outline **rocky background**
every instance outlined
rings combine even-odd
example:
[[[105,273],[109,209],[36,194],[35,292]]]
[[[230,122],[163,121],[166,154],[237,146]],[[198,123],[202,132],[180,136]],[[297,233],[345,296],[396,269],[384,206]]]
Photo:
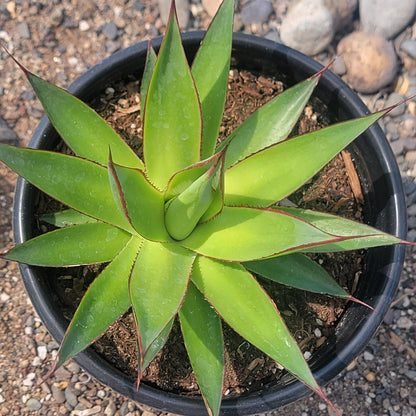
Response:
[[[356,90],[371,110],[376,110],[416,94],[416,27],[415,20],[416,0],[236,0],[235,30],[262,36],[295,48],[325,64],[335,55],[340,55],[331,68]],[[35,73],[63,87],[67,86],[90,67],[116,51],[164,32],[170,0],[3,0],[0,4],[0,39],[18,59]],[[149,416],[162,414],[132,403],[93,380],[72,361],[59,370],[40,388],[33,388],[50,367],[58,346],[42,325],[29,302],[14,264],[0,260],[0,415],[62,415]],[[324,389],[343,415],[367,415],[416,416],[416,254],[409,250],[397,297],[379,331],[362,354],[341,374]],[[5,54],[0,55],[0,141],[26,146],[44,112],[22,74]],[[416,101],[412,99],[392,112],[381,122],[400,167],[407,198],[409,239],[416,241]],[[218,0],[177,0],[178,13],[183,30],[205,29],[218,6]],[[15,175],[1,165],[0,170],[0,223],[1,249],[12,246],[10,219]],[[314,395],[269,415],[334,415],[331,410]]]

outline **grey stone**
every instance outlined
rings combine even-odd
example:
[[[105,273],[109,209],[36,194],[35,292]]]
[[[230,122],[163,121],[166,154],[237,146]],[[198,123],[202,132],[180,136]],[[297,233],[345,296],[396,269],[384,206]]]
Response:
[[[347,70],[344,59],[341,57],[337,57],[331,67],[331,70],[336,74],[341,76],[345,74],[347,71]]]
[[[364,352],[363,356],[365,361],[370,361],[374,360],[374,355],[368,351],[364,351]]]
[[[412,151],[416,150],[416,139],[414,138],[404,138],[400,140],[403,142],[404,148],[407,151]]]
[[[18,140],[18,137],[16,133],[8,126],[7,122],[0,117],[0,142],[3,143],[13,144],[17,144]]]
[[[400,46],[400,49],[406,53],[411,57],[414,59],[416,59],[416,40],[412,39],[408,39],[404,41],[403,41]]]
[[[396,104],[404,99],[404,97],[400,94],[396,92],[392,92],[394,93],[391,93],[386,101],[385,106],[388,107],[396,105]],[[406,107],[405,103],[402,104],[396,107],[389,112],[389,116],[394,117],[395,117],[399,116],[403,114],[406,108]]]
[[[58,26],[63,22],[64,16],[64,9],[58,7],[53,9],[51,14],[50,17],[51,24],[54,26]]]
[[[398,130],[397,123],[391,120],[389,120],[384,123],[384,129],[383,129],[389,141],[395,141],[399,139],[399,135]]]
[[[416,380],[416,371],[412,370],[407,370],[405,374],[408,378],[412,380]]]
[[[397,327],[401,329],[408,329],[412,328],[413,324],[412,320],[405,316],[398,318],[396,325],[397,323]]]
[[[271,40],[277,43],[281,43],[281,39],[279,33],[275,30],[271,30],[267,32],[264,37],[267,39]]]
[[[302,0],[293,4],[284,18],[281,27],[281,38],[283,43],[308,55],[315,55],[323,51],[330,43],[334,35],[334,24],[332,15],[329,10],[325,5],[323,0]]]
[[[75,393],[74,389],[70,386],[68,386],[65,390],[65,398],[69,405],[74,408],[75,407],[77,406],[78,402],[77,396]]]
[[[141,1],[139,0],[134,0],[134,3],[133,1],[132,6],[133,10],[140,11],[142,11],[145,7]]]
[[[416,242],[416,230],[410,230],[407,235],[407,239],[412,242]]]
[[[363,93],[374,93],[391,83],[395,79],[398,67],[396,54],[392,43],[377,35],[363,32],[354,32],[343,38],[338,45],[337,53],[343,56],[347,69],[345,77],[346,81],[356,90]]]
[[[393,153],[397,156],[403,153],[404,149],[404,144],[401,140],[397,140],[390,143],[390,147],[392,148]]]
[[[330,11],[333,17],[335,31],[338,31],[351,24],[353,20],[354,14],[357,8],[358,4],[358,0],[325,0],[325,4]]]
[[[102,28],[102,32],[108,39],[112,40],[116,40],[118,37],[118,28],[116,25],[113,21],[110,22],[105,24]]]
[[[416,118],[409,114],[405,114],[402,118],[398,126],[398,130],[400,138],[405,138],[412,137],[416,135]]]
[[[378,34],[387,39],[393,38],[397,34],[403,30],[412,19],[416,10],[416,0],[401,0],[399,4],[398,4],[397,0],[360,0],[359,6],[361,29],[366,32]]]
[[[244,24],[249,25],[254,23],[258,23],[260,24],[268,22],[269,17],[273,11],[273,6],[269,1],[265,0],[255,0],[245,4],[242,9],[240,15],[242,20]]]
[[[400,414],[395,411],[391,406],[388,410],[389,410],[389,412],[390,416],[400,416]]]
[[[416,409],[405,406],[404,406],[402,411],[402,415],[400,416],[416,416]]]
[[[36,411],[41,409],[42,405],[39,400],[38,400],[34,398],[30,398],[26,403],[26,407],[31,411]]]
[[[403,184],[404,190],[406,195],[410,195],[412,193],[416,191],[416,185],[413,181],[405,180],[404,179]],[[414,214],[411,214],[412,215],[416,215],[416,211],[415,210]],[[410,212],[408,213],[410,214]],[[416,206],[415,207],[416,209]]]
[[[51,387],[52,395],[56,403],[64,403],[66,399],[64,390],[59,389],[54,383]]]
[[[189,0],[176,0],[176,8],[180,27],[183,29],[187,28],[189,21],[189,12],[190,8],[189,4]],[[165,25],[168,21],[171,4],[171,0],[158,0],[158,4],[160,13],[160,16]]]
[[[27,23],[26,22],[22,22],[17,25],[17,32],[19,35],[21,37],[25,39],[31,39],[31,35],[29,27]]]

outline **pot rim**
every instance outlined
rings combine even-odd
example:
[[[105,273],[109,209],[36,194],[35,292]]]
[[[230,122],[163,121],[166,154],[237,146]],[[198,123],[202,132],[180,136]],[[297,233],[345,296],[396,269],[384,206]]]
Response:
[[[159,390],[143,383],[138,393],[133,383],[89,348],[74,358],[87,372],[116,391],[133,400],[161,410],[193,416],[207,413],[202,399],[185,397]],[[394,246],[382,251],[390,253],[391,262],[385,265],[384,273],[389,276],[382,295],[373,302],[376,312],[360,323],[348,348],[337,348],[335,356],[331,362],[313,373],[320,385],[325,384],[346,367],[365,346],[378,327],[389,307],[397,287],[404,258],[405,249],[401,246]],[[275,391],[260,391],[232,398],[223,398],[221,415],[229,415],[252,414],[270,410],[290,403],[310,393],[310,389],[298,381],[292,381],[282,389]],[[390,219],[390,232],[401,238],[405,238],[407,228],[406,223],[406,208],[400,174],[392,151],[379,125],[374,125],[365,134],[372,137],[372,145],[376,148],[375,152],[384,168],[391,187],[394,212]],[[290,48],[265,39],[238,33],[233,35],[233,53],[237,47],[247,54],[256,47],[267,53],[275,54],[286,61],[284,65],[294,68],[294,79],[299,81],[321,70],[322,66],[317,62]],[[96,87],[102,87],[120,67],[120,63],[126,60],[133,62],[147,51],[147,42],[142,42],[114,54],[92,68],[72,83],[68,90],[83,99],[88,99],[84,91],[86,86],[92,82]],[[56,322],[51,301],[44,298],[40,277],[38,273],[39,268],[18,264],[26,290],[42,321],[55,339],[61,340],[65,331],[65,327],[62,322]],[[369,113],[368,109],[351,89],[335,75],[327,71],[322,76],[319,85],[321,91],[329,90],[333,100],[343,100],[350,116],[357,117]],[[27,232],[26,225],[30,219],[24,210],[27,205],[27,195],[32,186],[19,177],[16,187],[13,224],[15,243],[19,244],[26,239]],[[40,123],[28,147],[35,147],[54,131],[46,117]],[[183,34],[183,41],[186,50],[198,47],[204,33],[199,31]],[[160,46],[162,37],[158,37],[151,42],[157,51]],[[356,304],[349,309],[363,308]]]

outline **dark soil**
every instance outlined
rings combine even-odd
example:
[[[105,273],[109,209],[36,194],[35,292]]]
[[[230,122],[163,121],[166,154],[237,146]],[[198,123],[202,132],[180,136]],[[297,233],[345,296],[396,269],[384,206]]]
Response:
[[[275,302],[290,330],[304,352],[308,355],[320,347],[334,331],[345,306],[345,301],[290,288],[259,278],[260,282]],[[311,181],[291,196],[291,201],[299,206],[334,213],[353,219],[361,220],[360,191],[355,184],[355,194],[350,184],[355,180],[355,171],[345,166],[344,159],[349,160],[348,152],[344,152],[335,158]],[[285,373],[277,363],[248,343],[224,323],[225,365],[224,394],[236,394],[249,390],[258,390],[263,385],[278,379]],[[231,70],[230,83],[221,131],[220,139],[226,137],[254,111],[284,89],[283,83],[269,78],[257,77],[250,73]],[[133,79],[126,82],[109,86],[103,96],[93,105],[139,155],[142,150],[139,83]],[[179,326],[176,321],[167,343],[145,372],[142,380],[166,390],[184,394],[198,394],[198,386],[186,353]],[[132,315],[130,310],[94,344],[94,349],[135,381],[137,376],[138,355],[136,331]],[[56,291],[66,310],[66,317],[70,319],[83,294],[100,268],[81,267],[69,269],[57,269],[57,280]],[[342,286],[353,292],[361,272],[362,254],[356,252],[319,255],[313,256]],[[312,99],[291,134],[296,135],[315,130],[330,123],[325,108],[318,100]],[[49,201],[46,210],[58,209],[54,202]]]

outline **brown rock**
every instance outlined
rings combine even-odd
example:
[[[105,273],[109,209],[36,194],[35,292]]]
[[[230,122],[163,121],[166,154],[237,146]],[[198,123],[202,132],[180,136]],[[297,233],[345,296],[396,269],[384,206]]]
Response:
[[[397,70],[397,58],[392,44],[378,35],[361,32],[354,32],[342,39],[337,48],[337,53],[342,56],[346,64],[347,72],[344,79],[356,90],[363,93],[373,93],[388,85],[395,79]]]

